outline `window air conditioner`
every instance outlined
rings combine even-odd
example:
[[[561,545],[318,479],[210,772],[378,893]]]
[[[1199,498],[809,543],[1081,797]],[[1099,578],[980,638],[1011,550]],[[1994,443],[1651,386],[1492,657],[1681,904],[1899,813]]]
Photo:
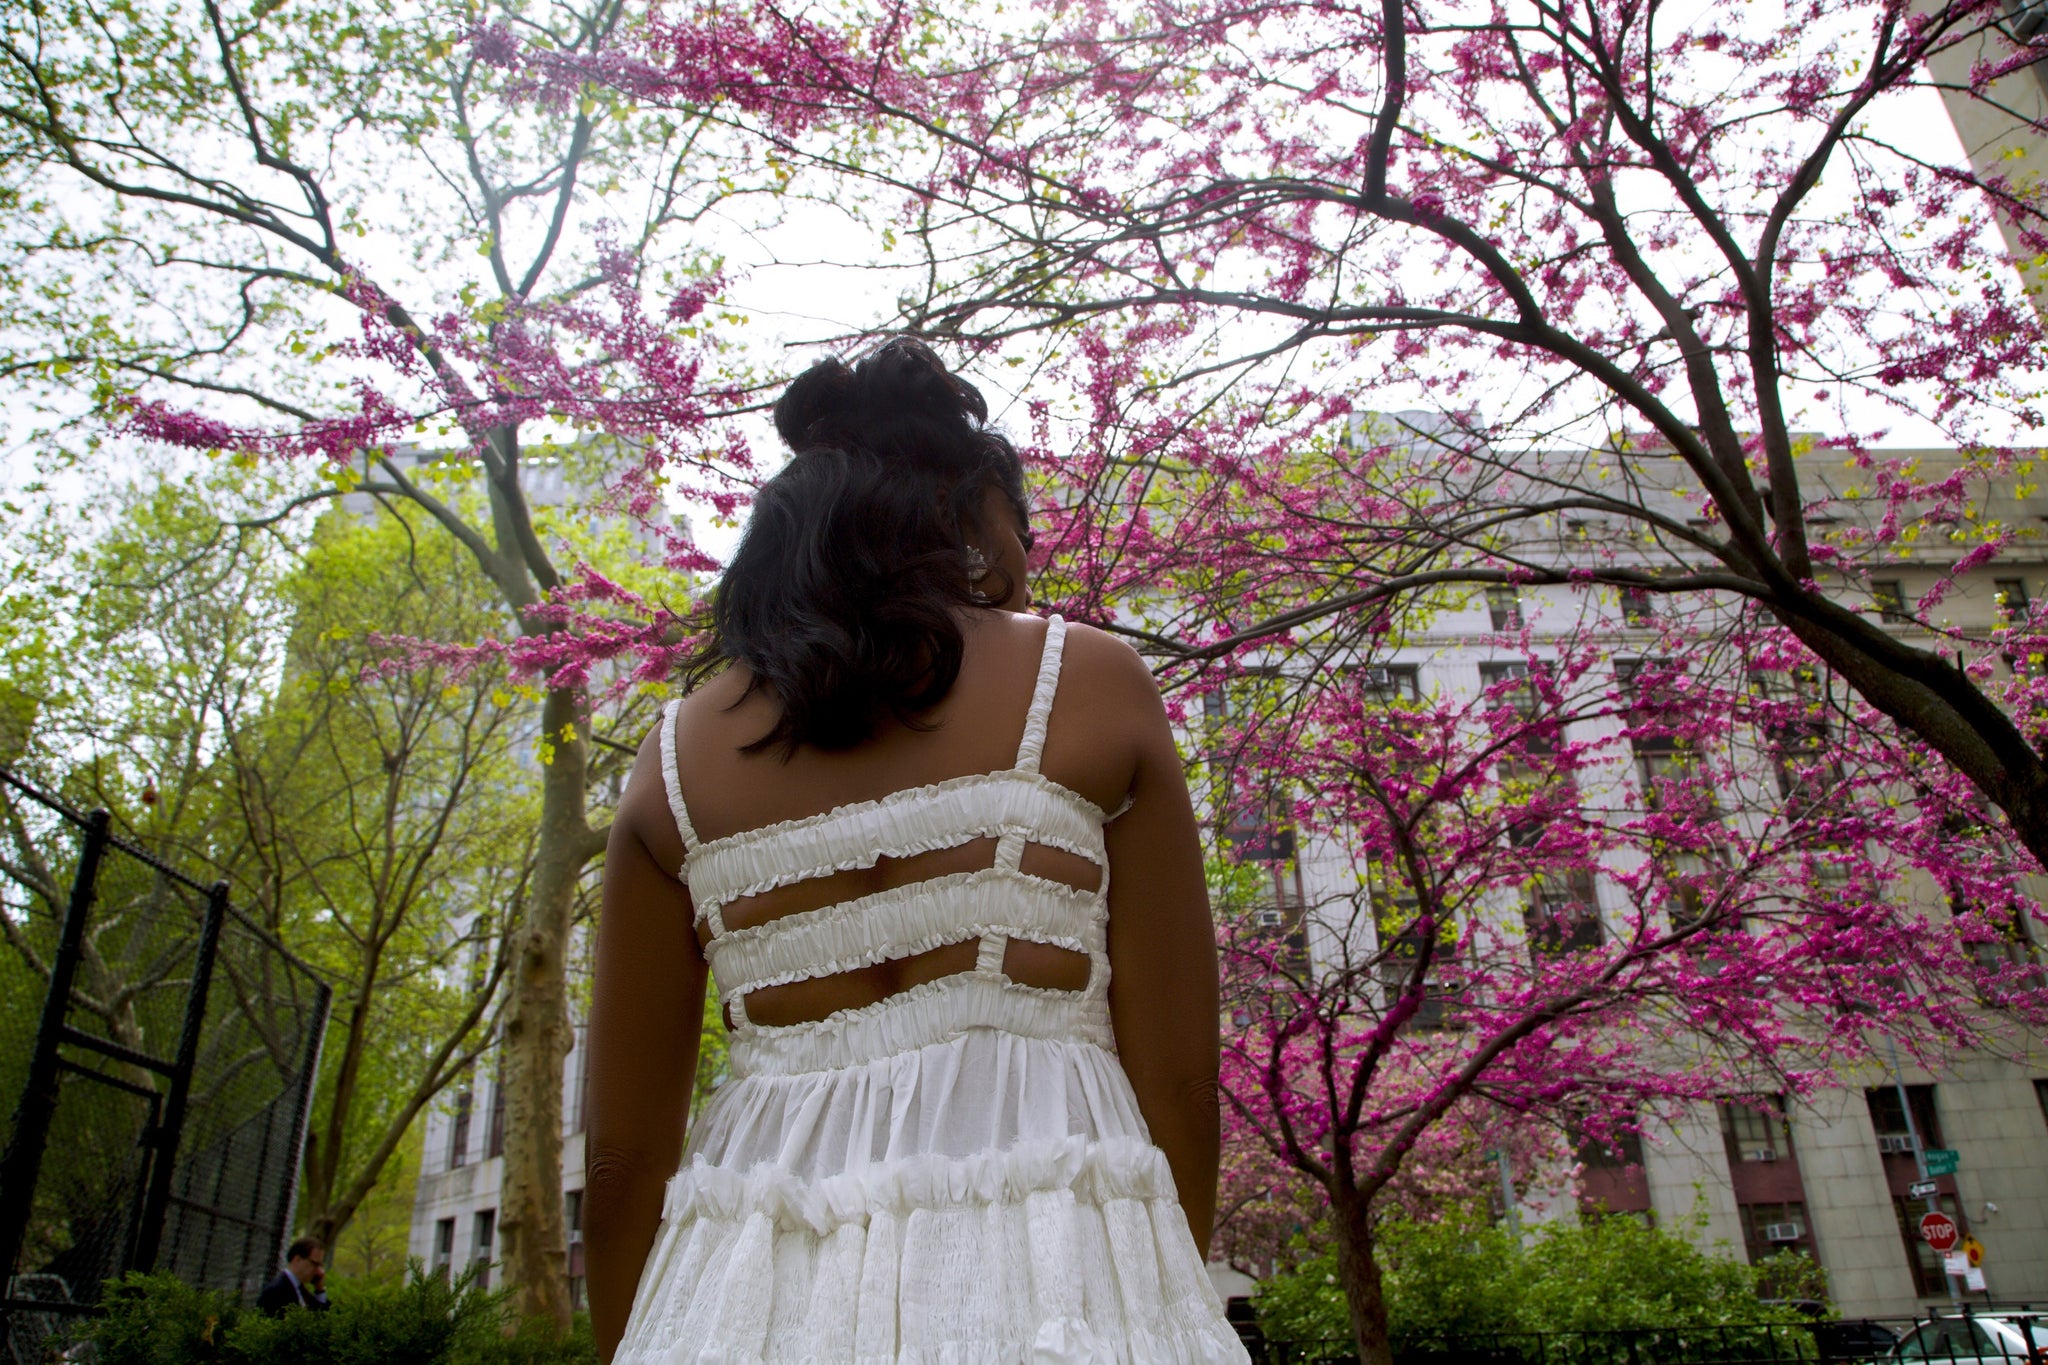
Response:
[[[1763,1230],[1763,1235],[1766,1241],[1777,1243],[1799,1241],[1803,1233],[1803,1227],[1797,1222],[1770,1223]]]
[[[1756,1162],[1768,1162],[1775,1161],[1778,1155],[1774,1148],[1758,1148],[1745,1150],[1742,1155],[1745,1161]]]
[[[1362,670],[1366,686],[1374,688],[1386,688],[1392,686],[1394,681],[1394,674],[1391,668],[1383,666],[1369,666]]]
[[[1912,1137],[1905,1134],[1879,1134],[1878,1139],[1878,1146],[1881,1153],[1911,1155],[1914,1150]]]
[[[1277,930],[1284,927],[1284,915],[1279,909],[1261,909],[1255,912],[1254,921],[1257,928],[1265,930]]]

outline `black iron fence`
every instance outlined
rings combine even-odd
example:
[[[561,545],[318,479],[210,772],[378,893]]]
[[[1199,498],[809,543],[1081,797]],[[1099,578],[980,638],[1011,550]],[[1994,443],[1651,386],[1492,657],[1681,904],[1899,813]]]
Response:
[[[305,1127],[331,993],[315,972],[229,903],[225,884],[203,885],[111,832],[107,812],[80,813],[0,767],[0,812],[7,821],[8,857],[0,864],[0,1115],[0,1268],[7,1278],[0,1304],[0,1362],[40,1360],[46,1338],[95,1303],[103,1281],[131,1270],[170,1270],[190,1284],[250,1293],[274,1271],[289,1230]]]

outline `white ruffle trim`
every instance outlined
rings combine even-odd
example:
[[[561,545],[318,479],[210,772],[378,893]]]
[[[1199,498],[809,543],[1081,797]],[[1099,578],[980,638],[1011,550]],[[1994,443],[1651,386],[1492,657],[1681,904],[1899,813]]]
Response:
[[[835,1013],[819,1020],[781,1027],[748,1026],[731,1035],[729,1061],[734,1077],[812,1072],[851,1067],[945,1042],[975,1029],[990,1029],[1026,1038],[1092,1044],[1112,1053],[1116,1049],[1104,991],[1095,990],[1079,993],[1037,988],[970,971],[922,983],[870,1005]]]
[[[757,1213],[767,1216],[779,1231],[804,1230],[823,1238],[841,1226],[884,1214],[905,1219],[915,1212],[1018,1204],[1035,1194],[1067,1189],[1082,1203],[1098,1206],[1117,1199],[1175,1200],[1177,1196],[1163,1152],[1149,1142],[1127,1137],[1045,1139],[957,1158],[929,1153],[809,1180],[766,1163],[743,1172],[695,1160],[670,1179],[663,1217],[672,1222],[702,1218],[740,1222]]]
[[[1004,868],[994,867],[927,880],[784,917],[716,937],[705,950],[722,995],[854,970],[996,931],[1088,952],[1090,943],[1104,939],[1105,908],[1097,894]]]
[[[661,1231],[646,1266],[616,1365],[759,1365],[764,1362],[920,1365],[1241,1365],[1248,1358],[1224,1317],[1189,1235],[1162,1153],[1144,1141],[1110,1136],[1032,1142],[960,1158],[920,1155],[808,1180],[772,1164],[741,1171],[695,1163],[672,1181]]]
[[[971,774],[845,806],[814,816],[759,827],[690,848],[684,871],[701,919],[713,908],[785,885],[840,871],[873,866],[881,857],[908,857],[958,845],[971,839],[1013,833],[1106,866],[1102,828],[1105,812],[1077,793],[1033,771],[1012,769],[991,773]]]

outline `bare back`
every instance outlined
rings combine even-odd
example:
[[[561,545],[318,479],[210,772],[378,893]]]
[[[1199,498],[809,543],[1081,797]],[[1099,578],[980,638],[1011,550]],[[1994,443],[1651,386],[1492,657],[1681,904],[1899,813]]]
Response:
[[[721,1338],[734,1312],[770,1334],[765,1358],[804,1353],[844,1329],[760,1307],[782,1294],[716,1271],[759,1209],[813,1210],[775,1232],[774,1267],[835,1255],[841,1215],[863,1227],[855,1354],[906,1359],[963,1331],[994,1341],[1086,1330],[1182,1332],[1240,1360],[1199,1265],[1213,1210],[1218,1138],[1216,961],[1194,815],[1157,686],[1132,650],[1099,631],[988,609],[966,615],[960,676],[920,729],[896,723],[849,751],[741,752],[776,722],[773,698],[749,695],[736,668],[678,704],[644,746],[611,836],[592,1014],[589,1189],[615,1231],[591,1230],[593,1305],[606,1344],[622,1329],[621,1360],[675,1339]],[[1081,1200],[1062,1220],[1088,1266],[1046,1260],[1046,1279],[990,1298],[939,1283],[999,1254],[986,1242],[1001,1188]],[[727,1010],[732,1078],[682,1138],[702,993],[714,968]],[[1148,1235],[1143,1260],[1117,1261],[1093,1201],[1130,1198],[1151,1206],[1152,1227],[1187,1226],[1179,1237]],[[599,1291],[600,1264],[642,1271],[629,1331],[623,1286]],[[916,1299],[955,1307],[910,1314],[912,1264],[922,1265]],[[920,1208],[916,1243],[891,1228]],[[815,1313],[846,1313],[805,1289]]]

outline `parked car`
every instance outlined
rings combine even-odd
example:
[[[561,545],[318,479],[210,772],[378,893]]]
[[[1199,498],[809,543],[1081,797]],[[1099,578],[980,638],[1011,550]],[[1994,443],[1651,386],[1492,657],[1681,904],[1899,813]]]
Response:
[[[1930,1361],[1960,1365],[2048,1365],[2048,1313],[1974,1313],[1935,1316],[1917,1325],[1899,1340],[1889,1360],[1904,1362]]]
[[[1811,1328],[1816,1344],[1819,1360],[1826,1365],[1859,1365],[1890,1360],[1898,1339],[1893,1330],[1877,1321],[1851,1320],[1816,1322]]]

